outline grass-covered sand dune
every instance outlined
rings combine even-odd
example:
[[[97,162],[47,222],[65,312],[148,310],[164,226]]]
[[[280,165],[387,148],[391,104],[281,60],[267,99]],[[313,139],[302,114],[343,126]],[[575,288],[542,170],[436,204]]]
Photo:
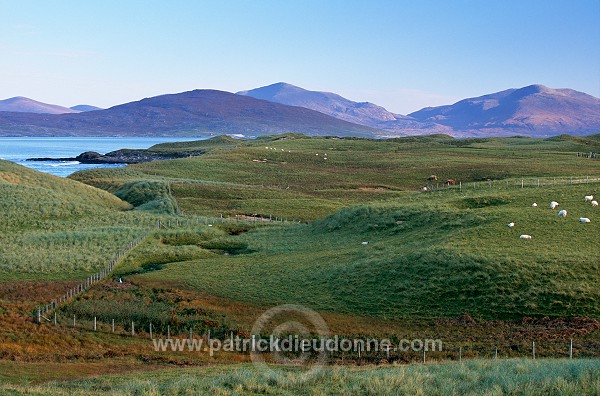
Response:
[[[7,161],[0,161],[0,210],[2,214],[0,225],[0,272],[2,281],[19,280],[71,280],[80,279],[104,267],[117,250],[128,241],[140,234],[143,226],[137,227],[132,223],[133,219],[124,212],[129,209],[130,205],[109,193],[71,180],[43,174]]]

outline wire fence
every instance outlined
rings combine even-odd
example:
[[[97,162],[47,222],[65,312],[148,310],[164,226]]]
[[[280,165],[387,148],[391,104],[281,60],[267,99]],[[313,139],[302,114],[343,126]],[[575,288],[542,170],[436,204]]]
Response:
[[[86,279],[77,285],[69,289],[62,295],[45,304],[38,306],[34,315],[36,323],[49,322],[53,321],[52,312],[61,306],[71,301],[95,283],[104,279],[112,272],[115,267],[128,253],[139,245],[157,229],[169,229],[191,227],[198,225],[212,225],[230,223],[262,223],[267,222],[271,223],[275,222],[280,223],[301,223],[301,220],[290,220],[272,216],[266,217],[239,215],[233,217],[220,215],[217,217],[176,218],[153,221],[147,221],[142,224],[152,228],[134,240],[124,245],[114,256],[105,268],[91,275]]]
[[[445,182],[429,181],[421,190],[425,192],[430,191],[450,190],[459,191],[502,190],[533,188],[538,188],[554,186],[577,185],[600,182],[600,176],[574,176],[570,177],[536,178],[507,179],[503,180],[487,180],[470,182],[466,182],[451,180]]]
[[[123,246],[115,255],[105,268],[91,275],[79,284],[69,289],[66,293],[44,305],[39,306],[36,311],[36,319],[37,323],[42,323],[42,320],[51,321],[48,314],[62,305],[69,302],[75,297],[83,292],[92,285],[108,276],[114,268],[128,252],[132,250],[148,237],[151,232],[151,230]]]
[[[496,343],[454,341],[441,343],[438,348],[432,347],[434,340],[426,340],[416,348],[400,348],[400,340],[393,336],[388,338],[390,347],[369,348],[369,337],[358,337],[352,339],[339,338],[355,342],[344,347],[343,342],[336,344],[334,348],[327,351],[326,360],[330,363],[401,363],[457,361],[472,359],[536,358],[600,358],[600,345],[588,339],[574,337],[550,339],[546,337],[523,339],[516,341],[500,340]],[[58,326],[77,331],[99,333],[121,337],[129,337],[141,341],[145,340],[158,352],[184,352],[207,353],[216,343],[219,347],[218,352],[223,351],[249,354],[250,350],[240,350],[233,347],[236,343],[251,339],[258,344],[260,340],[270,341],[270,335],[256,335],[250,338],[247,330],[224,328],[190,327],[184,330],[174,322],[170,324],[139,323],[133,320],[115,319],[102,321],[97,317],[79,317],[55,310],[53,316],[47,326]],[[321,338],[321,340],[336,340],[337,336]],[[283,340],[287,337],[279,335]],[[355,340],[362,340],[359,344]]]

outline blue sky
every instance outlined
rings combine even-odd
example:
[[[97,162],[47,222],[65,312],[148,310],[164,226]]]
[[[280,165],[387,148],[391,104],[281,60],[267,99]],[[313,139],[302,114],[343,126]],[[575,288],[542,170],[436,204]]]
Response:
[[[235,92],[283,81],[309,89],[336,92],[352,100],[373,102],[395,112],[405,114],[427,106],[448,104],[464,98],[537,83],[556,88],[572,88],[600,97],[600,0],[482,0],[420,1],[354,0],[140,1],[54,1],[0,0],[0,99],[16,96],[25,96],[45,102],[69,106],[82,103],[106,107],[151,96],[200,88],[211,88]]]

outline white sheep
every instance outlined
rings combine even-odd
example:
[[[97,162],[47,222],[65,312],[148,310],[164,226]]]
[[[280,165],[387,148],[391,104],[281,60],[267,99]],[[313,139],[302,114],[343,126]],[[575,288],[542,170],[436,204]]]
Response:
[[[597,207],[598,206],[598,202],[594,200],[592,202],[591,200],[591,204],[593,207]]]
[[[537,207],[538,205],[538,204],[534,202],[531,206],[533,207]]]
[[[512,227],[511,228],[515,226],[515,223],[513,222],[509,223],[508,222],[508,227]]]
[[[562,210],[558,212],[558,216],[561,217],[565,218],[567,215],[567,210]]]
[[[584,201],[587,202],[591,201],[595,198],[591,195],[587,195],[589,196],[584,196]]]
[[[524,235],[520,235],[520,239],[532,239],[532,236],[531,235],[523,234]]]
[[[559,206],[559,203],[555,201],[552,201],[550,204],[550,208],[553,209],[554,209]]]
[[[580,219],[579,217],[579,221],[582,223],[590,223],[590,219],[588,218],[581,217]]]

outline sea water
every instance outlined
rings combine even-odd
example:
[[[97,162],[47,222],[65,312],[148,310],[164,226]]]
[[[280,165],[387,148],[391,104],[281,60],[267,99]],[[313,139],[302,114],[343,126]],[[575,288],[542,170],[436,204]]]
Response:
[[[95,168],[120,167],[124,164],[82,164],[77,161],[51,162],[25,161],[29,158],[73,158],[86,151],[93,151],[103,154],[123,148],[134,149],[145,149],[160,143],[185,141],[200,140],[200,138],[167,138],[155,137],[151,138],[143,137],[122,138],[108,137],[0,137],[0,159],[11,161],[39,171],[65,177],[77,171]]]

